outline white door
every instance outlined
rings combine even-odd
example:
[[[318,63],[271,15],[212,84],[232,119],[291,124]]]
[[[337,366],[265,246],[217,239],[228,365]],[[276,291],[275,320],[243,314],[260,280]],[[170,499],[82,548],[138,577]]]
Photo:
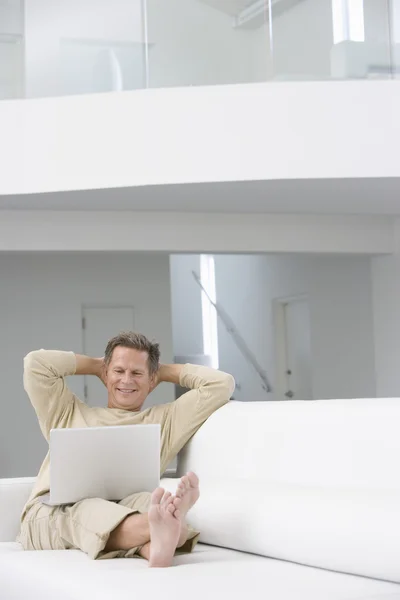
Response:
[[[94,357],[103,357],[108,340],[123,331],[132,331],[134,328],[134,311],[133,307],[121,306],[109,307],[91,306],[82,308],[83,350],[86,355]],[[85,400],[91,406],[96,406],[107,407],[107,392],[102,382],[97,377],[89,376],[85,376]]]
[[[310,315],[308,299],[302,297],[279,301],[278,337],[280,341],[280,351],[278,355],[278,381],[280,381],[278,396],[284,399],[312,399],[312,362],[310,332]]]

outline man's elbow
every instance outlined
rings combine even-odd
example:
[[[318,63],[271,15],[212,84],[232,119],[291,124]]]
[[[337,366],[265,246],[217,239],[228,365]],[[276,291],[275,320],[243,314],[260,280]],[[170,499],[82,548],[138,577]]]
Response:
[[[32,367],[35,362],[36,362],[37,358],[36,356],[38,351],[31,351],[23,358],[24,371],[30,371]]]
[[[23,358],[24,363],[24,367],[28,368],[37,361],[40,355],[43,351],[41,350],[35,350],[30,352]]]
[[[32,351],[25,356],[23,360],[24,372],[24,376],[34,373],[43,369],[43,357],[42,359],[43,350],[36,350]]]

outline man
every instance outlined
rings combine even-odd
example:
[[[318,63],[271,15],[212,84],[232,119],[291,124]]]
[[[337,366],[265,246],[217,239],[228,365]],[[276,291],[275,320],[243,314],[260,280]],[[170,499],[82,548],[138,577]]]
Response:
[[[118,335],[109,341],[103,358],[92,358],[68,352],[39,350],[28,354],[24,361],[24,386],[37,414],[42,432],[48,442],[51,429],[156,423],[161,425],[161,473],[211,414],[229,401],[235,386],[232,376],[206,367],[191,365],[159,365],[160,347],[140,334],[129,332]],[[144,493],[134,494],[117,503],[98,498],[84,500],[72,505],[49,507],[41,502],[40,496],[49,492],[49,453],[41,466],[36,484],[22,514],[19,539],[25,550],[66,549],[80,549],[94,559],[141,556],[148,560],[151,567],[169,567],[176,552],[191,552],[200,534],[186,525],[186,514],[199,498],[199,482],[195,473],[189,473],[181,479],[175,496],[159,487],[152,494]],[[78,399],[67,387],[65,377],[73,374],[98,376],[106,385],[108,393],[108,408],[90,407]],[[169,382],[190,389],[175,402],[140,410],[149,393],[161,382]]]

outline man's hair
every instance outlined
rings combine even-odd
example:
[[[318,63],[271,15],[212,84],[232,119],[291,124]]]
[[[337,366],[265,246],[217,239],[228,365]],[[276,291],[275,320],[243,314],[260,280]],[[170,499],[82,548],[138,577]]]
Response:
[[[148,368],[150,376],[152,376],[158,371],[160,355],[159,344],[154,342],[150,342],[144,335],[133,332],[121,332],[120,334],[109,340],[105,352],[104,361],[107,367],[111,360],[114,351],[116,347],[132,348],[139,351],[147,352],[148,356]]]

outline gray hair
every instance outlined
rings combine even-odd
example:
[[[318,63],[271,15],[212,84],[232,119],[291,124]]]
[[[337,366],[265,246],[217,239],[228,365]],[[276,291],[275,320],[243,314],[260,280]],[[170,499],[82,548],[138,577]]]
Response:
[[[159,368],[160,352],[158,343],[149,341],[147,337],[142,334],[131,332],[121,332],[121,333],[109,340],[105,351],[104,360],[106,366],[108,366],[111,360],[115,348],[119,347],[132,348],[136,350],[146,352],[148,355],[148,368],[150,376],[152,376],[157,372]]]

